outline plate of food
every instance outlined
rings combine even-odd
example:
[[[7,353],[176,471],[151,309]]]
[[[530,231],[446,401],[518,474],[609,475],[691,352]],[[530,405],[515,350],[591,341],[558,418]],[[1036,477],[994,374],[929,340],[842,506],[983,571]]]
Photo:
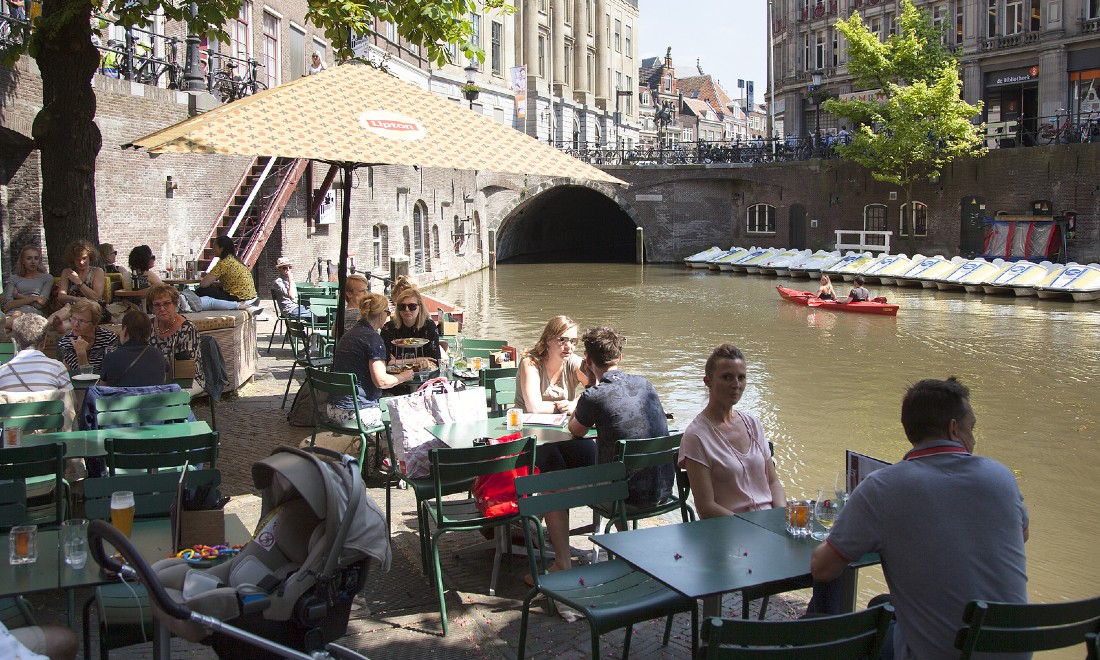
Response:
[[[393,340],[393,344],[398,347],[405,348],[419,348],[424,346],[429,342],[425,339],[421,338],[399,338]]]
[[[92,373],[80,373],[71,375],[71,379],[75,381],[88,382],[96,381],[100,379],[100,375]]]

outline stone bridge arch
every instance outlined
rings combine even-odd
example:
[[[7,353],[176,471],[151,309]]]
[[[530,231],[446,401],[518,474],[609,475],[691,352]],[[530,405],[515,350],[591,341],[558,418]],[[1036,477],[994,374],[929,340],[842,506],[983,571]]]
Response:
[[[635,263],[637,227],[642,226],[641,218],[618,186],[598,182],[561,178],[555,178],[524,185],[512,208],[504,211],[497,233],[497,261],[553,262],[602,262]]]

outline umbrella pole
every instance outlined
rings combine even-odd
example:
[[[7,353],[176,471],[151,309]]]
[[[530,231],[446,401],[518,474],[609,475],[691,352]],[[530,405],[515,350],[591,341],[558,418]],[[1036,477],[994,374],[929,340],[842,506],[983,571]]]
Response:
[[[333,329],[334,337],[338,340],[343,334],[345,314],[345,299],[344,293],[347,276],[350,223],[350,204],[352,185],[353,166],[349,164],[343,164],[343,201],[341,217],[341,228],[338,276],[338,300],[335,324]]]

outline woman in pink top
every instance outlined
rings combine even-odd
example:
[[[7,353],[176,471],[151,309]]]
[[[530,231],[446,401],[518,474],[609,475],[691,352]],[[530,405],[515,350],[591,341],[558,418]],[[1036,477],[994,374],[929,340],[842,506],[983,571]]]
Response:
[[[770,455],[762,424],[757,417],[733,409],[745,390],[747,369],[744,357],[740,350],[731,344],[723,344],[716,348],[706,363],[704,382],[709,391],[709,399],[705,408],[685,429],[679,453],[679,465],[687,470],[696,507],[702,519],[785,506],[785,493]]]

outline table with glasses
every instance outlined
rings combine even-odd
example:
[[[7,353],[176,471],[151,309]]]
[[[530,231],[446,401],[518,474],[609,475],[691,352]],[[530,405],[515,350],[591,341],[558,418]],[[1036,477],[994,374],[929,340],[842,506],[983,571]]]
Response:
[[[445,424],[430,426],[426,430],[451,448],[472,448],[474,439],[485,437],[495,438],[515,432],[507,429],[506,418],[500,417],[476,421]],[[518,432],[524,436],[535,435],[537,444],[542,444],[572,440],[574,436],[563,427],[533,426],[523,426]],[[595,429],[589,431],[586,437],[595,438]]]
[[[808,577],[812,552],[819,542],[808,537],[794,538],[785,532],[785,509],[773,509],[600,535],[590,537],[592,542],[687,597],[696,599]],[[879,563],[878,554],[869,554],[850,564],[842,577],[844,587],[841,607],[844,612],[854,611],[858,568]]]
[[[148,438],[168,438],[209,433],[211,429],[208,423],[203,421],[166,424],[152,424],[136,427],[124,427],[104,429],[70,431],[23,435],[22,446],[38,446],[62,443],[66,445],[65,458],[85,458],[106,456],[105,438],[133,437]]]

